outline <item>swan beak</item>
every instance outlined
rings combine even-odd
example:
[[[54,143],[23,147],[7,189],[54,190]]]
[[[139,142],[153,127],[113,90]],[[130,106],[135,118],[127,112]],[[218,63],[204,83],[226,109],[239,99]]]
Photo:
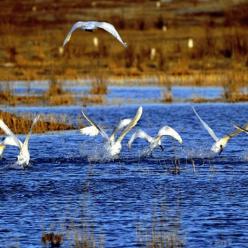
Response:
[[[223,147],[221,145],[220,150],[218,155],[222,155],[221,154],[223,151]]]
[[[162,145],[159,145],[159,147],[160,147],[163,152],[164,150],[164,149]]]

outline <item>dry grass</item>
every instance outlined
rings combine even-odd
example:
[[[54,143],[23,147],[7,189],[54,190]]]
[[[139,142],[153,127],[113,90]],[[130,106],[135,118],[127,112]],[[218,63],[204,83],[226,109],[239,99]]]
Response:
[[[107,94],[107,85],[105,80],[101,80],[103,74],[122,78],[126,76],[133,77],[157,76],[162,73],[166,74],[166,87],[176,85],[195,85],[199,86],[214,85],[225,86],[225,100],[230,101],[246,100],[247,96],[241,93],[230,96],[233,88],[237,92],[242,79],[242,75],[247,74],[248,58],[247,60],[248,46],[247,13],[248,3],[234,5],[232,1],[217,1],[211,0],[206,2],[186,1],[173,1],[169,3],[163,3],[158,7],[154,1],[136,1],[131,4],[129,0],[124,0],[117,3],[110,1],[83,2],[76,0],[71,3],[64,0],[52,5],[46,0],[35,3],[29,0],[25,0],[20,3],[11,2],[4,0],[1,3],[0,15],[1,19],[0,26],[1,39],[0,44],[0,71],[2,80],[17,80],[52,79],[49,89],[43,99],[34,97],[16,98],[8,92],[2,92],[2,103],[7,104],[47,104],[54,105],[75,103],[74,97],[69,93],[62,90],[59,81],[67,79],[90,78],[99,78],[100,82],[93,82],[90,94]],[[128,42],[128,48],[124,49],[115,39],[105,32],[100,30],[90,33],[75,32],[69,44],[63,50],[61,47],[64,37],[73,23],[78,20],[78,16],[84,16],[84,20],[99,19],[111,22],[115,25],[124,41]],[[88,95],[82,99],[83,104],[94,103],[104,103],[104,97]],[[237,75],[235,82],[228,80],[218,80],[230,71]],[[193,40],[194,44],[192,48],[187,47],[189,38]],[[99,42],[98,46],[93,46],[93,40],[97,37]],[[166,95],[163,100],[170,102],[172,96]],[[18,9],[18,16],[14,10]]]
[[[75,129],[77,128],[72,125],[68,124],[65,124],[66,120],[63,124],[60,119],[55,117],[56,116],[41,116],[40,120],[37,122],[33,129],[34,134],[35,133],[43,133],[48,131],[52,131],[67,130]],[[14,114],[12,114],[5,112],[0,111],[0,117],[14,133],[20,133],[24,134],[29,132],[33,119],[34,118],[26,118],[17,116]],[[0,130],[0,133],[3,134],[2,130]]]
[[[102,95],[87,95],[89,96],[85,96],[81,98],[81,101],[84,106],[88,105],[89,104],[104,104],[106,101],[104,96]]]
[[[153,225],[152,229],[149,233],[148,231],[145,235],[141,230],[138,230],[138,243],[139,247],[154,248],[180,248],[184,247],[184,241],[181,236],[176,232],[178,231],[167,231],[165,227],[165,230],[163,226],[164,225],[166,224],[158,223],[152,223]]]
[[[184,243],[183,242],[177,234],[173,233],[169,234],[169,233],[164,234],[162,233],[152,233],[152,238],[146,243],[145,247],[150,248],[166,248],[164,247],[173,248],[180,248],[184,247]]]
[[[248,83],[248,77],[245,75],[233,73],[229,73],[226,75],[226,79],[224,83],[223,82],[224,90],[224,96],[223,96],[226,101],[231,102],[244,101],[248,101],[248,94],[243,92],[242,93],[242,88],[243,88],[247,87]]]
[[[36,3],[26,0],[18,4],[4,0],[0,12],[1,21],[0,26],[0,32],[2,36],[0,43],[1,50],[0,55],[0,71],[3,79],[14,79],[27,80],[31,78],[40,79],[46,79],[51,76],[51,66],[56,78],[63,79],[81,78],[87,75],[95,75],[96,70],[103,70],[110,75],[130,75],[134,76],[146,74],[156,74],[161,71],[174,75],[189,75],[196,71],[206,70],[211,71],[231,69],[238,71],[247,69],[247,53],[248,49],[246,11],[248,4],[232,6],[231,1],[226,1],[225,5],[220,1],[211,1],[194,4],[193,1],[179,1],[163,4],[158,8],[155,2],[149,1],[142,2],[136,1],[130,5],[128,1],[122,1],[117,4],[111,1],[98,1],[93,4],[91,2],[83,3],[77,0],[72,3],[63,0],[51,5],[46,0]],[[98,18],[113,23],[118,29],[123,39],[129,43],[129,48],[125,49],[109,35],[102,31],[90,33],[75,32],[69,44],[62,51],[60,47],[67,32],[74,21],[78,20],[78,16],[84,16],[86,20],[96,18],[99,9],[104,9]],[[193,38],[195,46],[190,51],[186,44],[189,37]],[[94,37],[99,37],[99,47],[95,47],[92,42]],[[151,61],[150,50],[156,48],[156,56]],[[195,10],[189,14],[182,12],[186,10]],[[183,13],[179,15],[174,14],[178,11]],[[13,11],[18,8],[18,15]],[[51,8],[47,8],[46,3]],[[70,14],[65,16],[65,12]],[[239,65],[239,69],[235,66]]]
[[[63,241],[63,235],[58,233],[54,233],[53,232],[49,233],[43,233],[42,236],[41,240],[43,244],[48,245],[51,247],[60,247]]]
[[[74,240],[74,247],[77,248],[100,248],[105,246],[103,245],[101,240],[99,243],[94,236],[94,235],[90,233],[91,234],[85,234],[81,237],[76,236]]]
[[[95,95],[106,95],[108,92],[107,83],[101,78],[100,78],[96,79],[96,80],[92,82],[90,92],[88,93]]]

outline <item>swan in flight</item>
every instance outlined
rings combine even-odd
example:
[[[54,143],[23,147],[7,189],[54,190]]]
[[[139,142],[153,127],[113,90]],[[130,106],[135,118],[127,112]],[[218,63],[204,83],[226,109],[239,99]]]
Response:
[[[4,140],[5,141],[1,142],[0,147],[1,155],[2,155],[5,148],[5,146],[14,146],[18,147],[20,151],[18,157],[17,164],[22,166],[24,167],[28,165],[29,164],[30,156],[28,147],[29,143],[30,135],[31,137],[32,130],[34,126],[37,122],[39,118],[39,115],[34,119],[28,134],[26,136],[24,143],[21,142],[17,137],[8,127],[3,121],[4,120],[0,119],[0,127],[4,132],[7,136]]]
[[[148,155],[152,154],[152,152],[156,147],[160,147],[163,152],[164,149],[161,142],[163,137],[166,136],[170,136],[175,139],[181,144],[183,143],[181,136],[172,128],[168,126],[163,126],[158,132],[156,136],[154,137],[152,137],[142,130],[141,129],[136,132],[133,134],[128,142],[128,148],[130,149],[135,139],[140,138],[145,139],[149,144],[149,148],[150,149],[146,150],[146,155]]]
[[[79,29],[92,32],[94,30],[100,28],[108,32],[114,36],[124,47],[127,47],[127,43],[123,42],[119,34],[113,25],[107,22],[91,21],[78,21],[73,25],[71,29],[68,33],[63,43],[63,48],[69,41],[73,32],[77,29]]]
[[[92,120],[82,111],[82,113],[85,118],[91,125],[91,126],[84,128],[83,127],[80,131],[81,133],[86,135],[93,136],[97,135],[100,133],[104,139],[105,141],[105,149],[109,156],[114,157],[118,156],[120,152],[122,147],[121,143],[124,138],[127,134],[137,123],[141,117],[142,113],[143,110],[141,106],[137,110],[136,114],[133,119],[125,119],[121,120],[112,133],[111,136],[108,136],[107,133]],[[120,134],[118,138],[116,138],[116,135],[119,130],[123,129],[124,127],[124,129]]]
[[[215,142],[212,146],[211,149],[212,152],[217,153],[220,155],[223,151],[227,144],[229,140],[237,135],[243,131],[239,130],[236,130],[229,134],[228,134],[221,138],[218,138],[215,133],[208,125],[206,122],[204,122],[196,111],[194,107],[192,107],[193,110],[195,114],[200,121],[203,126],[208,132],[211,137],[212,137]]]

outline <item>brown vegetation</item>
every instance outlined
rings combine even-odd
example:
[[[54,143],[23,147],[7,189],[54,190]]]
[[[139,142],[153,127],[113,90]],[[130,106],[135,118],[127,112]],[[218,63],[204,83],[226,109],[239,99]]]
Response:
[[[63,240],[63,236],[60,234],[55,233],[51,232],[52,233],[43,233],[42,235],[42,239],[41,237],[42,243],[44,243],[46,245],[50,245],[50,247],[60,247],[60,244],[61,246]]]
[[[3,0],[1,4],[0,17],[2,17],[0,25],[0,32],[2,36],[0,43],[1,48],[0,59],[2,79],[19,79],[28,80],[32,78],[47,79],[55,74],[56,78],[65,79],[83,77],[90,74],[95,75],[96,69],[100,74],[103,70],[114,75],[119,75],[122,68],[122,75],[127,75],[134,71],[138,75],[145,74],[155,74],[162,70],[168,74],[180,75],[191,74],[196,70],[220,71],[228,69],[232,69],[237,72],[247,69],[247,53],[248,49],[247,34],[247,3],[233,5],[231,1],[220,2],[210,1],[201,3],[192,1],[174,1],[170,3],[163,3],[158,9],[156,2],[148,1],[142,2],[142,10],[140,1],[133,2],[123,1],[116,3],[109,1],[82,2],[77,0],[72,3],[63,0],[53,4],[46,0],[35,3],[29,0],[18,3]],[[89,33],[76,32],[70,42],[64,49],[60,47],[67,32],[74,21],[78,20],[79,14],[86,19],[99,19],[112,22],[120,31],[122,37],[130,45],[126,50],[110,36],[106,32],[100,31]],[[187,46],[187,41],[190,36],[194,40],[195,45],[191,50]],[[98,48],[93,45],[93,37],[100,37]],[[151,60],[150,53],[153,48],[157,51],[155,57]],[[95,14],[101,9],[104,9],[99,16]],[[65,16],[65,11],[70,14]],[[125,15],[126,10],[129,14]]]
[[[33,119],[34,118],[30,118],[20,117],[14,114],[12,114],[5,112],[0,111],[0,117],[6,124],[14,133],[24,133],[24,134],[29,132]],[[60,119],[58,119],[54,116],[43,117],[43,115],[38,122],[36,124],[33,129],[33,132],[38,133],[43,133],[48,131],[52,131],[67,130],[75,129],[77,128],[72,125],[68,124],[66,124],[66,119],[63,124]],[[0,130],[0,133],[3,134],[2,130]],[[44,120],[47,119],[49,120]]]
[[[112,1],[81,1],[77,0],[70,2],[64,0],[54,3],[45,0],[34,3],[29,0],[25,0],[20,3],[3,0],[0,4],[0,32],[2,38],[0,42],[0,72],[2,80],[19,80],[48,79],[55,78],[56,84],[52,79],[49,90],[42,99],[33,97],[21,98],[9,97],[3,93],[3,103],[8,102],[13,105],[21,103],[33,102],[56,105],[63,104],[74,104],[75,100],[71,93],[62,91],[59,82],[66,79],[76,79],[86,77],[97,78],[97,81],[92,83],[91,95],[107,94],[107,87],[106,80],[101,80],[103,74],[112,77],[143,77],[165,73],[167,77],[172,76],[170,82],[171,86],[178,84],[203,86],[208,85],[220,85],[229,88],[233,87],[228,81],[208,80],[209,77],[221,77],[229,72],[238,75],[247,74],[248,61],[247,57],[248,49],[247,11],[248,3],[244,2],[235,5],[232,0],[222,1],[174,1],[167,3],[161,1],[159,6],[153,1],[135,1],[123,0],[116,3]],[[96,19],[108,21],[115,25],[123,39],[129,45],[126,50],[115,39],[105,32],[100,30],[90,33],[75,32],[70,42],[65,48],[61,47],[65,36],[72,24],[78,19],[80,15],[85,20]],[[104,97],[88,95],[82,99],[83,104],[104,102]],[[237,97],[226,96],[227,101],[248,99],[241,94]],[[99,41],[97,47],[92,41],[97,37]],[[190,38],[193,42],[193,47],[187,46]],[[193,76],[193,80],[183,80]],[[167,94],[165,100],[170,101]],[[239,81],[234,82],[239,85]]]

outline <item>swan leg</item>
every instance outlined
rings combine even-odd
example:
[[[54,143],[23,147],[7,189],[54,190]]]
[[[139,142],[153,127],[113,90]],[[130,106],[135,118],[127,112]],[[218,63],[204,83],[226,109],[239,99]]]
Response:
[[[160,149],[163,151],[164,151],[164,147],[161,145],[159,145]]]
[[[222,155],[221,154],[223,151],[223,147],[224,146],[220,145],[220,150],[218,155]]]

